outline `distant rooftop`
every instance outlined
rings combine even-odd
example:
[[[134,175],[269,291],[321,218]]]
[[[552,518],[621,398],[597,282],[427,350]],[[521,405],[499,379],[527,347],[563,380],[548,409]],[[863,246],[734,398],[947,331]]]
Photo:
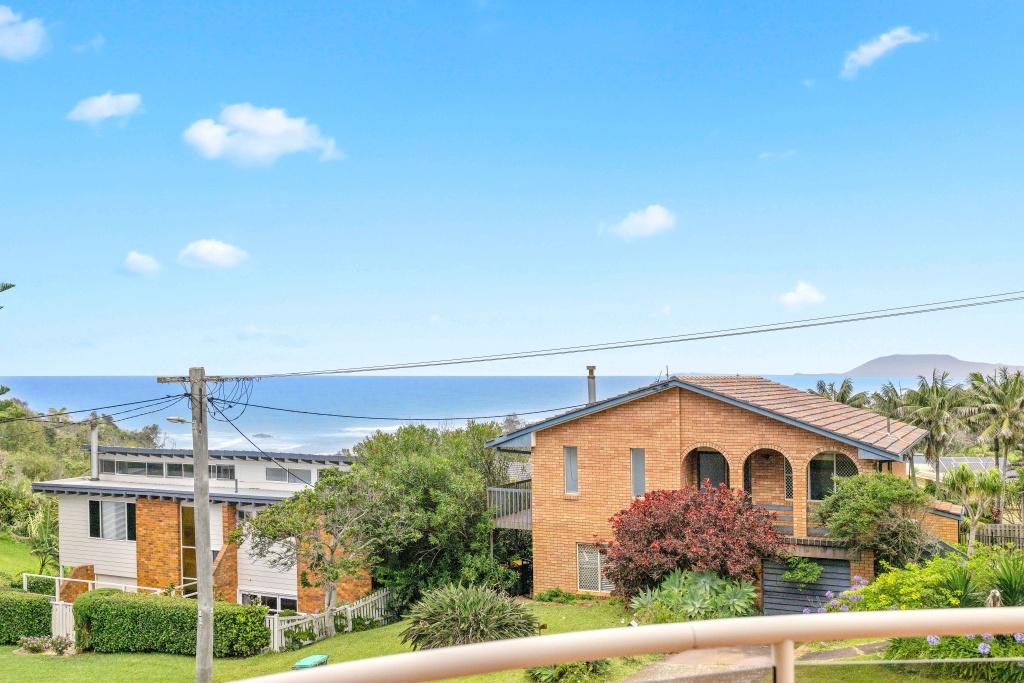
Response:
[[[354,460],[351,455],[343,454],[308,454],[289,452],[279,452],[248,450],[223,450],[211,449],[208,454],[211,459],[234,460],[266,460],[273,459],[281,461],[332,464],[351,464]],[[119,455],[128,455],[179,458],[193,458],[193,449],[144,448],[100,445],[98,449],[98,454]],[[89,450],[88,446],[84,446],[84,450]]]
[[[148,482],[126,482],[103,480],[92,480],[86,477],[80,477],[32,483],[32,490],[39,493],[146,498],[187,501],[193,500],[193,483],[179,485],[162,481],[157,484]],[[268,505],[294,495],[294,491],[288,491],[243,487],[236,491],[234,486],[228,487],[215,486],[216,482],[211,481],[209,494],[211,502]]]

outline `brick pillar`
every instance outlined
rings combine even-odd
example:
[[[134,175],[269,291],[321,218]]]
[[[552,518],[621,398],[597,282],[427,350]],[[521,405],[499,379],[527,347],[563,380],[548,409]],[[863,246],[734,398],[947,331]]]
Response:
[[[214,593],[217,600],[236,603],[238,595],[238,547],[228,542],[230,535],[236,528],[236,505],[226,503],[221,506],[224,544],[219,552],[213,569],[214,587]]]
[[[78,596],[89,590],[89,584],[80,581],[95,581],[95,576],[94,565],[89,564],[75,566],[70,573],[65,578],[81,580],[62,582],[60,590],[60,601],[68,603],[73,603]]]
[[[137,582],[139,586],[161,588],[180,585],[181,579],[180,502],[138,498],[136,502],[136,534]]]
[[[854,576],[859,576],[869,581],[875,579],[874,562],[874,555],[873,551],[861,551],[859,559],[850,561],[850,580],[852,585]]]
[[[806,537],[808,524],[808,501],[807,462],[792,462],[793,478],[793,537]]]

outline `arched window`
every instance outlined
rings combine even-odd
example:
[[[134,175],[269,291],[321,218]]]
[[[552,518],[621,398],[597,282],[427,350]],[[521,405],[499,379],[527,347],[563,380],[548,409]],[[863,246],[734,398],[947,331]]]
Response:
[[[835,485],[833,480],[837,477],[848,477],[858,474],[857,465],[848,457],[842,454],[834,453],[823,453],[815,456],[809,463],[808,479],[809,499],[817,501],[822,500],[833,492]]]
[[[716,488],[721,484],[729,485],[729,467],[725,458],[721,453],[711,450],[700,450],[696,452],[697,480],[699,486],[709,482],[711,486]]]

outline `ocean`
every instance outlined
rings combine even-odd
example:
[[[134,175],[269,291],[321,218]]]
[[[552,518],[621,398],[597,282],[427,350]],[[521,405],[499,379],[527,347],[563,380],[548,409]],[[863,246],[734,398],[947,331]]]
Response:
[[[519,414],[527,423],[547,415],[525,413],[542,410],[559,410],[586,401],[586,377],[582,376],[333,376],[266,379],[252,383],[248,402],[292,409],[380,418],[376,419],[337,418],[279,412],[254,407],[230,409],[227,415],[263,450],[329,454],[350,447],[377,430],[393,431],[403,424],[415,423],[424,418],[451,418],[434,424],[459,426],[470,416]],[[179,386],[159,384],[150,376],[23,376],[0,378],[0,384],[10,386],[12,395],[27,402],[37,412],[52,408],[74,410],[143,400],[179,393]],[[167,417],[188,415],[188,405],[183,401],[150,414],[132,418],[129,412],[121,425],[132,428],[159,423],[168,447],[191,448],[190,426],[166,422]],[[614,395],[656,381],[654,376],[597,376],[598,398]],[[210,420],[210,447],[221,449],[251,449],[251,445],[226,422]],[[819,379],[841,382],[840,375],[765,375],[771,379],[803,390],[814,386]],[[873,391],[889,380],[909,387],[914,378],[864,377],[853,380],[856,391]],[[100,411],[110,413],[131,407]]]

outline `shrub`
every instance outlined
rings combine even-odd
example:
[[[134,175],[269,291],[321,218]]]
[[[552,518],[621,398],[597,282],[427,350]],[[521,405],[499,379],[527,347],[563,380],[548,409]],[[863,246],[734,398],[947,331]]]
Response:
[[[489,588],[455,585],[449,585],[428,591],[423,596],[411,609],[408,616],[411,622],[402,633],[402,641],[416,649],[424,649],[536,635],[538,631],[538,622],[525,606]]]
[[[0,644],[17,644],[22,637],[47,636],[51,633],[51,608],[49,600],[45,596],[17,591],[0,591]]]
[[[1024,632],[1011,635],[990,635],[953,637],[949,636],[921,638],[895,638],[890,641],[884,655],[888,659],[978,659],[980,664],[938,664],[921,667],[924,672],[974,681],[1024,682],[1024,669],[1014,662],[1002,663],[984,661],[996,657],[1024,657]]]
[[[39,576],[30,576],[28,580],[28,592],[31,593],[52,596],[54,595],[56,577],[50,578]],[[9,583],[10,587],[19,590],[23,590],[23,575],[28,572],[23,572],[10,579]]]
[[[84,593],[74,603],[75,624],[80,649],[106,653],[123,652],[161,652],[173,654],[195,655],[197,603],[190,599],[99,590]],[[257,605],[241,605],[219,602],[214,605],[214,655],[218,657],[249,656],[259,653],[269,642],[269,632],[264,623],[268,608]]]
[[[790,556],[786,558],[787,570],[783,573],[782,578],[785,581],[798,584],[801,589],[806,588],[807,585],[815,583],[820,577],[822,570],[822,565],[808,558],[799,556]]]
[[[42,653],[49,649],[50,645],[50,636],[22,636],[18,641],[21,648],[25,651],[31,653]]]
[[[535,595],[534,599],[541,602],[551,602],[565,604],[571,604],[575,603],[579,596],[573,593],[567,592],[560,588],[556,587],[542,592]]]
[[[996,559],[993,568],[993,587],[999,591],[1002,604],[1006,606],[1024,606],[1024,554],[1018,553],[1010,553]]]
[[[783,546],[781,536],[774,530],[772,513],[750,506],[746,496],[723,485],[718,488],[707,487],[649,492],[612,518],[614,538],[607,551],[609,563],[608,577],[615,585],[615,592],[628,598],[644,588],[652,587],[675,568],[714,573],[724,577],[752,581],[757,575],[763,558],[778,556]]]
[[[744,616],[755,613],[756,592],[751,582],[723,579],[709,572],[702,573],[674,570],[658,588],[642,590],[630,605],[636,612],[636,619],[642,623],[660,623]]]
[[[607,658],[589,661],[575,662],[545,666],[528,669],[527,674],[529,679],[538,683],[582,683],[603,680],[610,668],[610,662]]]
[[[878,561],[900,566],[919,559],[933,543],[920,526],[931,500],[930,496],[907,479],[886,473],[858,474],[837,480],[835,490],[817,507],[817,516],[821,523],[828,528],[832,537],[856,549],[873,551]]]
[[[62,655],[69,651],[74,645],[74,639],[68,636],[52,636],[50,639],[50,649],[58,655]]]

